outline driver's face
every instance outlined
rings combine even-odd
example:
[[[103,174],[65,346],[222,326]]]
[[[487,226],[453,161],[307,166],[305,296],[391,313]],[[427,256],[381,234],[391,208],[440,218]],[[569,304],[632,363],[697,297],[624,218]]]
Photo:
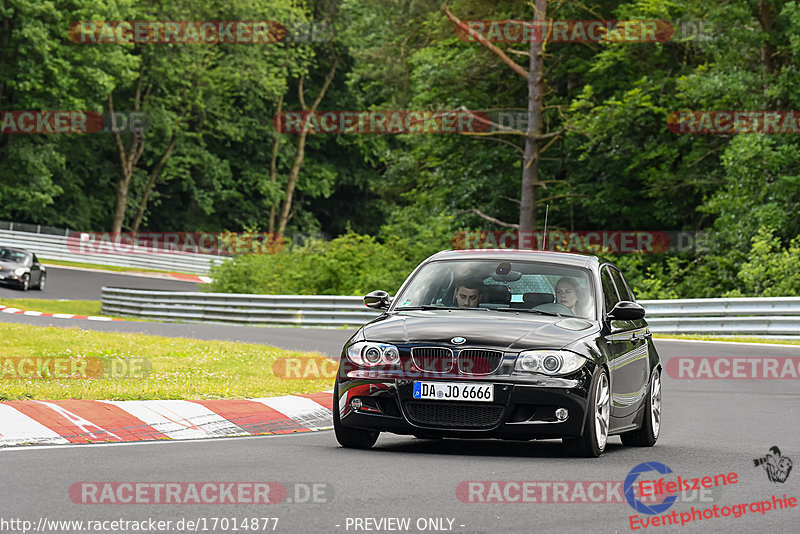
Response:
[[[561,304],[573,310],[577,301],[577,295],[575,289],[566,283],[557,284],[556,291],[556,303]]]
[[[480,301],[480,293],[478,289],[470,289],[463,286],[456,288],[455,296],[458,307],[463,308],[473,308],[477,307]]]

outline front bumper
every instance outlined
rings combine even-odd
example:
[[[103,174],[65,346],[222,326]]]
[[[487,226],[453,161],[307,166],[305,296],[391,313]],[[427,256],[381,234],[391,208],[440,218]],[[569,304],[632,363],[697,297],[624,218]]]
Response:
[[[12,272],[0,272],[0,284],[7,283],[18,285],[22,285],[22,276],[17,275]]]
[[[350,427],[397,433],[437,437],[524,439],[578,437],[583,431],[587,405],[588,386],[591,382],[592,370],[584,367],[578,379],[545,381],[550,385],[536,385],[508,377],[497,376],[481,378],[479,383],[491,383],[494,387],[494,398],[492,402],[422,400],[413,398],[414,379],[387,378],[361,379],[337,378],[339,398],[335,400],[335,409],[339,410],[341,424]],[[565,408],[569,415],[565,421],[559,421],[555,415],[556,408]],[[355,397],[361,401],[361,407],[355,410],[350,403]]]

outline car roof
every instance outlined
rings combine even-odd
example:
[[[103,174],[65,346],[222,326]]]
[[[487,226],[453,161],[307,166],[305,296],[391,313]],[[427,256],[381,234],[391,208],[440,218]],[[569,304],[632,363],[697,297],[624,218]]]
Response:
[[[465,249],[463,250],[447,250],[439,252],[430,257],[427,261],[434,261],[448,259],[470,260],[477,259],[503,259],[511,261],[531,261],[587,268],[599,266],[601,262],[597,256],[560,252],[511,249]]]
[[[31,253],[30,251],[25,249],[0,245],[0,249],[10,250],[12,251],[24,253]]]

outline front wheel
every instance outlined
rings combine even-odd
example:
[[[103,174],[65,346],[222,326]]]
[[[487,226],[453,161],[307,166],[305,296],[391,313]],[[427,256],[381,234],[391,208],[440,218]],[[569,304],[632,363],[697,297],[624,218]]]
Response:
[[[29,287],[29,275],[26,274],[22,276],[20,284],[20,289],[23,291],[28,291]]]
[[[564,438],[562,441],[568,453],[575,456],[595,458],[604,452],[607,443],[610,418],[610,389],[608,375],[604,368],[600,367],[599,371],[594,378],[588,399],[586,421],[582,437],[576,438]]]
[[[46,275],[45,273],[41,273],[36,289],[42,291],[45,289],[46,281]]]
[[[662,404],[661,391],[661,381],[659,371],[657,367],[653,372],[651,378],[650,385],[641,427],[637,430],[620,434],[623,445],[632,446],[648,447],[654,445],[659,437],[661,424],[661,408]]]
[[[341,424],[339,409],[339,395],[338,384],[336,384],[334,389],[333,400],[333,419],[335,435],[338,442],[343,448],[367,449],[371,448],[376,442],[380,432],[346,427]]]

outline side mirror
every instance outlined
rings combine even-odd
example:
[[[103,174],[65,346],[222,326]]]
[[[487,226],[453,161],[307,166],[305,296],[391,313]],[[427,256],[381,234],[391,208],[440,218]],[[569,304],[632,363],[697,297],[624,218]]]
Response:
[[[609,318],[617,320],[637,320],[645,317],[645,309],[639,304],[629,301],[619,301],[608,314]]]
[[[365,306],[372,309],[383,310],[388,309],[391,302],[391,299],[386,291],[380,290],[376,290],[366,295],[363,300]]]

